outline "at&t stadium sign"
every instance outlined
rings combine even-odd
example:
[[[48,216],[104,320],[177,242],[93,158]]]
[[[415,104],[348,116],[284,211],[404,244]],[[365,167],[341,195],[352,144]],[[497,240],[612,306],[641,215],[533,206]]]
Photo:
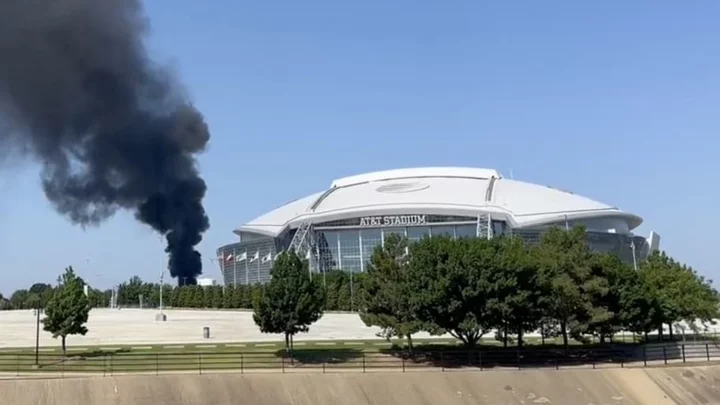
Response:
[[[396,215],[392,216],[376,216],[360,217],[360,227],[388,227],[397,226],[418,225],[422,225],[426,223],[426,215]]]

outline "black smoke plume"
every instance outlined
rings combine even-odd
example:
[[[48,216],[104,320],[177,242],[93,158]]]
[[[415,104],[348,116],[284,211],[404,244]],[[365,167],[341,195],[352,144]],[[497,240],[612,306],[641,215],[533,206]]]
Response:
[[[181,284],[194,284],[202,269],[201,257],[195,248],[210,225],[202,204],[207,187],[196,168],[195,155],[203,151],[209,139],[208,128],[201,113],[190,104],[170,71],[151,62],[143,41],[149,29],[140,1],[134,0],[0,0],[0,154],[10,153],[33,157],[42,163],[42,184],[45,194],[57,211],[82,226],[99,224],[120,209],[133,210],[136,218],[166,236],[170,273]]]

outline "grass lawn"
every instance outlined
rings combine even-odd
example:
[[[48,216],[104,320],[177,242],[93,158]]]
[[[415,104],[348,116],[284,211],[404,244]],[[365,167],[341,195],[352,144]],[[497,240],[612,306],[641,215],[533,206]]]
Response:
[[[68,354],[99,351],[112,352],[154,353],[201,352],[205,353],[226,352],[242,352],[273,351],[284,348],[284,341],[229,343],[214,343],[210,340],[206,343],[148,344],[116,345],[112,344],[91,346],[68,346]],[[405,344],[402,339],[393,339],[389,342],[381,339],[371,340],[338,340],[316,341],[296,341],[294,345],[296,349],[303,349],[307,348],[327,350],[334,350],[351,347],[367,352],[377,351],[392,346],[401,346]],[[415,345],[431,344],[440,345],[457,345],[461,343],[453,338],[435,338],[431,339],[412,339]],[[35,353],[35,347],[19,347],[17,348],[0,348],[0,357],[4,354],[27,353]],[[482,345],[499,346],[503,344],[490,336],[485,336],[481,341]],[[61,353],[61,348],[56,346],[51,347],[40,347],[40,354]],[[634,343],[633,337],[629,334],[625,336],[616,336],[613,341],[617,343]],[[525,337],[525,345],[538,345],[542,343],[539,337]],[[545,338],[545,344],[562,344],[562,338]],[[570,344],[576,345],[581,343],[570,339]],[[67,340],[72,344],[72,335]],[[513,346],[514,341],[508,345]]]
[[[397,354],[406,342],[400,340],[385,341],[377,340],[323,341],[299,341],[294,344],[295,351],[292,361],[285,354],[283,341],[268,342],[180,344],[146,345],[109,345],[85,347],[69,347],[65,356],[58,347],[43,347],[39,353],[39,368],[35,367],[35,348],[14,348],[0,349],[0,372],[12,373],[51,372],[94,372],[104,374],[126,372],[148,372],[159,373],[178,370],[202,370],[277,369],[308,367],[330,368],[335,367],[352,368],[373,367],[403,367],[407,364]],[[462,350],[458,341],[451,339],[419,339],[412,341],[416,347],[434,351]],[[489,351],[501,348],[502,344],[491,337],[482,340],[482,350]],[[531,337],[525,340],[528,349],[539,346],[542,340]],[[545,340],[546,345],[553,347],[562,343],[562,338]],[[632,336],[628,335],[624,342],[633,343]],[[623,343],[623,338],[615,337],[614,343]],[[514,347],[514,341],[508,347]],[[573,346],[579,342],[572,341]]]

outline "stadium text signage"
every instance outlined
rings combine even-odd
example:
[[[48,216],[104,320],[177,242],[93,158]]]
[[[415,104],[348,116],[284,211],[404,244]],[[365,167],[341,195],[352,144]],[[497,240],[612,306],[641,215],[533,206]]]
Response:
[[[417,225],[422,225],[426,223],[426,215],[401,215],[397,216],[378,216],[360,217],[360,227],[389,227],[394,226]]]

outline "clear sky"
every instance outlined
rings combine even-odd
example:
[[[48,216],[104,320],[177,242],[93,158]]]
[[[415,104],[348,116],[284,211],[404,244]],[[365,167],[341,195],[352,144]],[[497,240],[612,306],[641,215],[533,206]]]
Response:
[[[519,179],[564,188],[643,216],[645,221],[636,233],[660,232],[663,249],[707,275],[720,280],[720,193],[717,188],[720,178],[720,2],[634,1],[384,1],[298,1],[177,0],[146,2],[153,30],[148,44],[156,61],[173,65],[197,106],[205,113],[212,132],[211,148],[198,160],[209,187],[206,206],[212,225],[201,246],[206,274],[220,279],[218,268],[210,262],[218,246],[232,242],[236,226],[290,200],[327,188],[334,178],[379,169],[434,165],[490,167]],[[30,162],[0,171],[0,292],[6,294],[39,281],[52,282],[70,264],[91,283],[103,288],[137,275],[154,281],[158,279],[163,258],[159,238],[125,212],[99,227],[85,230],[74,227],[52,210],[39,187],[38,166]]]

